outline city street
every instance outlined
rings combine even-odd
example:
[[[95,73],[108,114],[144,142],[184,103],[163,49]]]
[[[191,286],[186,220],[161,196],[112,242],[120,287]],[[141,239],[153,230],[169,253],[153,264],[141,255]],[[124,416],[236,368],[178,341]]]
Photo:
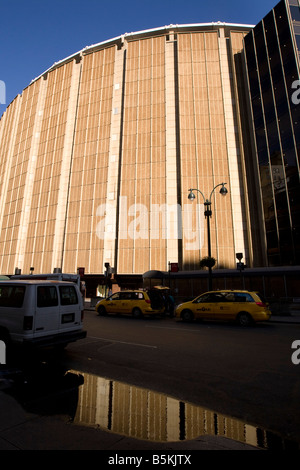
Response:
[[[124,421],[124,407],[132,408],[133,396],[146,397],[148,414],[150,398],[156,403],[166,403],[167,411],[155,409],[162,421],[166,413],[169,427],[172,408],[184,413],[184,424],[179,420],[178,430],[167,431],[179,439],[196,438],[199,432],[199,418],[194,431],[189,429],[189,416],[201,413],[205,418],[205,433],[236,438],[237,430],[230,435],[229,426],[249,430],[256,430],[255,438],[248,439],[246,443],[267,448],[285,441],[297,446],[300,441],[300,417],[299,400],[300,384],[299,365],[293,365],[291,344],[295,340],[300,339],[300,324],[267,323],[248,328],[227,324],[209,322],[188,324],[169,317],[137,319],[117,316],[100,317],[93,311],[85,311],[84,324],[88,338],[69,345],[63,355],[42,372],[41,368],[34,370],[27,369],[27,392],[23,394],[24,386],[14,394],[25,409],[36,414],[59,413],[69,415],[75,423],[94,426],[103,423],[103,408],[110,417],[107,429],[132,436],[132,431],[126,431],[118,421]],[[74,384],[79,392],[65,400],[53,400],[53,396],[61,396],[61,387],[51,389],[51,383],[59,383],[59,374],[64,373],[64,387],[74,391]],[[95,391],[100,390],[107,407],[100,404]],[[140,429],[133,437],[143,438],[143,433]],[[126,416],[126,420],[132,421],[133,417]],[[140,403],[146,399],[136,398]],[[47,379],[41,387],[46,375]]]

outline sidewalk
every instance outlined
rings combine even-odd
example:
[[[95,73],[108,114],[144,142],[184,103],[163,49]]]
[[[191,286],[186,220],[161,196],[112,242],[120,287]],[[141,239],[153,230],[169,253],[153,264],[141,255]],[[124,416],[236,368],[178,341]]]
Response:
[[[81,426],[70,423],[67,416],[62,415],[46,416],[32,414],[27,412],[11,396],[0,390],[0,450],[98,450],[106,451],[106,455],[114,456],[117,451],[131,451],[131,456],[141,450],[152,452],[152,451],[186,453],[197,450],[260,450],[255,447],[223,437],[213,436],[200,436],[192,441],[168,442],[164,443],[138,440],[96,428]]]

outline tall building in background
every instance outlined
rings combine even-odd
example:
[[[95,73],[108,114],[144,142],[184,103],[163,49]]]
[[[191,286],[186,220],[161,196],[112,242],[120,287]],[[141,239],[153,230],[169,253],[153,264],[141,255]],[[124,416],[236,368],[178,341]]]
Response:
[[[188,201],[189,188],[199,188],[207,198],[215,186],[224,182],[229,193],[223,198],[217,190],[213,193],[211,228],[212,256],[216,258],[218,267],[234,267],[236,262],[235,253],[242,252],[251,265],[253,246],[251,236],[246,177],[244,171],[244,147],[238,91],[242,71],[234,56],[242,51],[244,38],[251,26],[212,23],[195,25],[173,26],[130,34],[87,48],[56,64],[33,81],[11,104],[1,119],[0,268],[1,273],[12,274],[17,267],[27,274],[32,266],[36,272],[52,272],[54,268],[60,268],[65,272],[76,272],[78,267],[84,267],[86,274],[103,273],[104,263],[109,263],[118,273],[141,274],[149,270],[168,270],[168,262],[178,263],[181,269],[191,270],[199,268],[199,260],[208,254],[203,200],[199,192],[198,204]]]
[[[262,212],[261,224],[262,232],[261,239],[265,254],[265,264],[271,266],[300,264],[300,185],[299,181],[300,139],[300,84],[299,80],[300,10],[298,0],[283,0],[245,37],[245,54],[253,123],[255,147]]]
[[[300,17],[298,0],[282,0],[257,26],[217,23],[169,26],[125,35],[89,47],[55,64],[37,78],[10,104],[0,121],[0,273],[12,275],[17,267],[27,274],[32,266],[38,274],[58,268],[65,272],[76,272],[78,267],[84,267],[86,274],[102,275],[106,262],[119,274],[136,275],[151,270],[167,271],[169,263],[178,263],[181,270],[199,269],[199,260],[209,254],[203,196],[208,199],[212,192],[211,252],[219,267],[236,267],[236,253],[242,253],[248,267],[299,264],[299,132],[300,120],[299,51]],[[198,200],[188,201],[189,188],[197,189]],[[218,191],[221,183],[226,183],[227,195],[223,198]]]

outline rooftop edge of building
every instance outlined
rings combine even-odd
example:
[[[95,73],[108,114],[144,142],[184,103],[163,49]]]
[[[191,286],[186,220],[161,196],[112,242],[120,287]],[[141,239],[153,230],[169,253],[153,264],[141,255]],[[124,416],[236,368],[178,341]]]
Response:
[[[142,38],[153,35],[160,35],[164,33],[169,34],[167,33],[173,32],[175,33],[194,30],[207,30],[223,28],[232,29],[232,28],[241,30],[249,29],[249,30],[253,29],[255,25],[232,23],[217,21],[218,22],[182,24],[183,25],[173,24],[167,25],[160,27],[137,31],[135,32],[125,33],[119,36],[114,37],[98,43],[87,46],[80,50],[56,62],[51,66],[30,82],[29,86],[44,75],[56,68],[74,59],[78,56],[87,55],[110,45],[123,43],[125,39],[128,41]]]

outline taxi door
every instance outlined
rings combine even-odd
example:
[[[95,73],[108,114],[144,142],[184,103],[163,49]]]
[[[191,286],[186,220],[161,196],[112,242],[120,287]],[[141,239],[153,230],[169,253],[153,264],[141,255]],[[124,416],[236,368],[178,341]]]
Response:
[[[120,294],[121,293],[117,292],[106,299],[105,306],[107,313],[119,313],[120,309]]]
[[[220,292],[218,303],[217,315],[216,319],[221,320],[230,320],[235,318],[234,311],[234,294],[229,293],[224,293]]]
[[[118,313],[121,313],[128,314],[132,312],[132,308],[133,302],[132,293],[130,292],[122,292],[120,293],[119,308]]]
[[[209,320],[217,320],[223,317],[223,303],[224,297],[219,292],[215,293],[216,292],[211,292],[201,297],[201,301],[199,303],[196,308],[196,318],[204,319]]]
[[[193,310],[194,316],[197,319],[207,319],[211,318],[212,311],[213,307],[211,300],[211,294],[204,294],[194,301],[194,306]]]

